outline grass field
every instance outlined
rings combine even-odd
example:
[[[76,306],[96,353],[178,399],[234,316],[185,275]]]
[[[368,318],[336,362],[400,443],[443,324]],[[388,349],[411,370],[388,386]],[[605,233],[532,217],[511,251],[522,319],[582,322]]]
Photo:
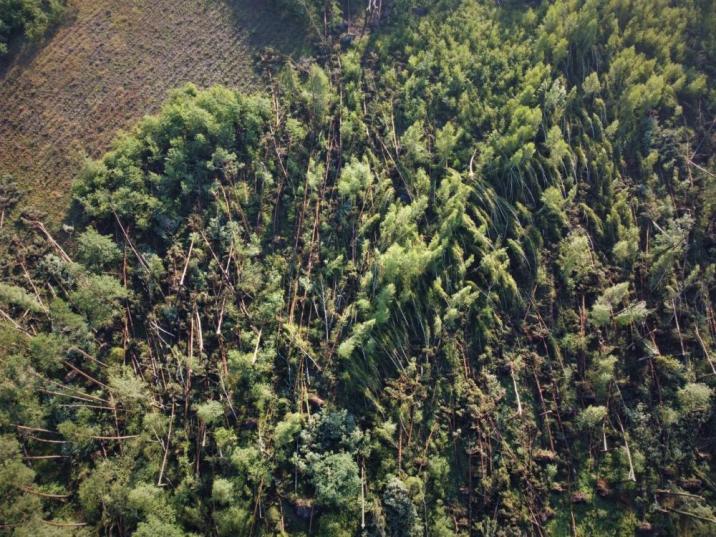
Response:
[[[78,172],[85,156],[96,157],[106,150],[118,130],[129,127],[143,115],[156,111],[169,90],[190,81],[204,87],[219,83],[246,89],[255,83],[253,54],[267,45],[288,54],[300,54],[305,45],[300,29],[275,16],[260,0],[71,0],[68,18],[45,42],[17,57],[0,75],[0,174],[12,174],[28,193],[26,203],[48,214],[50,222],[59,222],[68,204],[70,184]]]

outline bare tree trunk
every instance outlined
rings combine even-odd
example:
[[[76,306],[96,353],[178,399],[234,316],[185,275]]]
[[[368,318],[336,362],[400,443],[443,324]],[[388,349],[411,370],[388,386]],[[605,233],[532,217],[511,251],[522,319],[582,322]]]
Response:
[[[522,416],[523,412],[521,401],[517,385],[513,367],[511,363],[510,368],[510,372],[511,376],[516,397],[517,405],[517,412],[519,416]]]
[[[63,260],[68,263],[72,262],[71,258],[67,254],[47,230],[42,222],[38,221],[26,221],[27,223],[44,234],[47,240],[58,252]]]
[[[162,481],[167,462],[169,448],[170,446],[174,418],[175,412],[175,403],[172,399],[172,408],[167,439],[164,448],[164,452],[160,473],[157,484],[159,486],[163,486]]]
[[[629,467],[629,472],[628,479],[636,483],[635,471],[634,471],[632,459],[628,441],[627,436],[624,429],[622,424],[621,419],[618,418],[618,422],[624,439],[627,456]]]
[[[704,353],[705,356],[711,368],[714,375],[716,375],[716,368],[712,360],[711,360],[709,352],[707,347],[701,336],[697,326],[695,324],[695,333]]]
[[[193,249],[194,240],[192,238],[189,249],[183,269],[179,284],[180,287],[183,286],[186,274],[191,257]]]
[[[200,353],[203,353],[204,349],[203,334],[201,320],[198,310],[198,309],[195,312],[197,326],[198,332],[198,337],[199,349]]]
[[[365,466],[363,461],[361,468],[361,530],[365,529]]]

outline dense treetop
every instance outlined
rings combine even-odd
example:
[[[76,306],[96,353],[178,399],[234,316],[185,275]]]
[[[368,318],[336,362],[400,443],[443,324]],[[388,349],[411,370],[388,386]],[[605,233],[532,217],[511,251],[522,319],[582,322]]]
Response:
[[[716,526],[715,403],[716,183],[716,4],[706,0],[563,0],[540,2],[458,0],[374,2],[372,12],[352,14],[353,41],[336,38],[344,18],[336,2],[280,2],[315,34],[321,60],[266,66],[266,89],[252,96],[221,87],[177,89],[156,116],[147,117],[97,161],[89,162],[76,183],[66,239],[60,245],[32,211],[23,211],[15,182],[0,182],[0,209],[9,215],[0,232],[13,254],[3,259],[0,300],[0,532],[9,535],[270,535],[369,536],[568,535],[712,535]]]
[[[36,40],[42,37],[53,24],[57,22],[66,9],[66,0],[0,0],[0,60],[8,51],[8,42],[15,37],[23,36],[31,40]]]

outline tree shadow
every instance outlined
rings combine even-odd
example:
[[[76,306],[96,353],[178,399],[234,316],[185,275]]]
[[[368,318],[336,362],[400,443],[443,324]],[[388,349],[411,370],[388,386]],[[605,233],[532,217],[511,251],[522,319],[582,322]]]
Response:
[[[23,67],[30,64],[47,43],[51,41],[53,37],[60,28],[66,25],[70,25],[74,23],[77,17],[77,11],[75,7],[68,6],[65,11],[57,21],[49,27],[46,33],[39,39],[35,41],[28,40],[23,34],[17,35],[12,38],[8,44],[8,50],[6,54],[0,57],[0,80],[4,79],[7,74],[15,67]]]
[[[312,42],[302,22],[297,19],[281,13],[278,7],[269,0],[225,0],[226,4],[231,8],[236,25],[248,33],[248,45],[258,50],[266,48],[271,48],[285,55],[296,58],[311,54],[313,50]]]

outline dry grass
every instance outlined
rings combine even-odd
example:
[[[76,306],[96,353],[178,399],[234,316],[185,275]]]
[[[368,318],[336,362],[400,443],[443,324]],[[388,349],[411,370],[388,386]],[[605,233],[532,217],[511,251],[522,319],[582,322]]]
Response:
[[[81,167],[85,156],[96,157],[106,150],[118,130],[128,127],[145,114],[156,111],[169,90],[190,81],[202,87],[217,84],[246,89],[254,84],[253,53],[262,47],[271,46],[287,53],[298,53],[304,45],[299,28],[291,27],[271,13],[261,0],[235,0],[229,3],[221,0],[71,0],[71,13],[68,20],[32,55],[19,56],[0,76],[0,174],[11,173],[28,192],[27,203],[47,213],[50,221],[59,222],[69,202],[69,186]]]

